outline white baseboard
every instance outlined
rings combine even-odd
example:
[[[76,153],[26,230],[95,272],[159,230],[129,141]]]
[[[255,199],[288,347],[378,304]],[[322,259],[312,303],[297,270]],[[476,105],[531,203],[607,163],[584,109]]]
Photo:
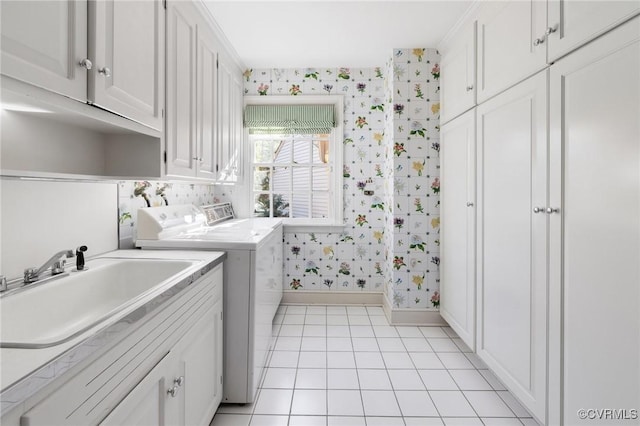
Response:
[[[335,291],[328,292],[324,291],[307,291],[285,290],[283,295],[282,304],[329,305],[357,305],[382,306],[384,297],[382,292],[351,292]]]
[[[383,309],[388,320],[391,325],[432,326],[448,326],[437,310],[421,309],[393,309],[385,296],[383,299]]]

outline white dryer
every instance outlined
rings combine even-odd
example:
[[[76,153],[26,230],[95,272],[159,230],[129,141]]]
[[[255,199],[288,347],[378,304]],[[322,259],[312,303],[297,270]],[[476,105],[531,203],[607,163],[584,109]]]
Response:
[[[254,402],[272,340],[272,322],[283,295],[283,233],[281,220],[260,218],[235,219],[230,203],[199,207],[188,205],[164,206],[140,209],[138,213],[138,230],[136,246],[145,249],[169,249],[226,251],[227,255],[224,265],[224,365],[223,402],[234,403],[249,403]]]

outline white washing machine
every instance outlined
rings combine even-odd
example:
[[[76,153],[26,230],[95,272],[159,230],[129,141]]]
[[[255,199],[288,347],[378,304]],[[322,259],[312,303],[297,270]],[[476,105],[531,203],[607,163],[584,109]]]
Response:
[[[282,221],[278,219],[255,218],[249,219],[235,219],[229,202],[198,208],[192,205],[165,206],[140,209],[138,213],[138,232],[136,246],[145,249],[169,249],[226,251],[227,255],[224,265],[224,365],[223,402],[234,403],[253,403],[272,341],[272,322],[283,295],[283,238]]]

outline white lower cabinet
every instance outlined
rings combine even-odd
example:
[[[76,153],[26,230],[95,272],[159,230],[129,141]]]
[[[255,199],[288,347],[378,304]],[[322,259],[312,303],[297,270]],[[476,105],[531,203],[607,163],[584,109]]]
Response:
[[[547,203],[547,70],[536,75],[477,107],[478,169],[478,299],[477,353],[524,405],[541,421],[546,417],[547,338],[547,246],[548,218],[545,210]]]
[[[559,61],[550,68],[550,146],[551,152],[550,207],[560,209],[550,216],[550,267],[549,424],[577,425],[600,424],[639,425],[640,404],[640,231],[640,16]],[[616,411],[607,415],[587,410],[585,418],[580,417],[579,409],[610,409]]]
[[[101,424],[117,426],[122,425],[206,425],[211,421],[222,398],[222,353],[218,350],[222,344],[222,300],[219,300],[180,341],[117,406]]]
[[[84,425],[207,425],[211,421],[222,398],[223,348],[223,268],[221,264],[187,289],[181,292],[173,303],[103,354],[79,371],[60,378],[64,383],[45,396],[35,397],[20,417],[19,424],[23,426]]]
[[[165,355],[162,359],[107,417],[100,424],[104,426],[139,425],[158,425],[177,424],[180,409],[177,394],[172,398],[167,392],[173,389],[172,375],[168,372],[175,369],[175,360],[170,353]]]
[[[441,224],[440,228],[441,242],[440,286],[441,294],[440,314],[471,349],[475,348],[476,309],[475,250],[476,215],[475,206],[476,122],[474,109],[442,126],[441,133],[440,169],[441,183]]]

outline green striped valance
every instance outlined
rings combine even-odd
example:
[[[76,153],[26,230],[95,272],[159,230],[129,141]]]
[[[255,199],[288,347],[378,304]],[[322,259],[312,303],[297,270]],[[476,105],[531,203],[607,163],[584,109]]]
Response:
[[[248,128],[251,134],[286,134],[290,133],[309,134],[330,133],[331,128],[335,127],[334,110],[334,105],[246,105],[244,113],[244,126]]]

